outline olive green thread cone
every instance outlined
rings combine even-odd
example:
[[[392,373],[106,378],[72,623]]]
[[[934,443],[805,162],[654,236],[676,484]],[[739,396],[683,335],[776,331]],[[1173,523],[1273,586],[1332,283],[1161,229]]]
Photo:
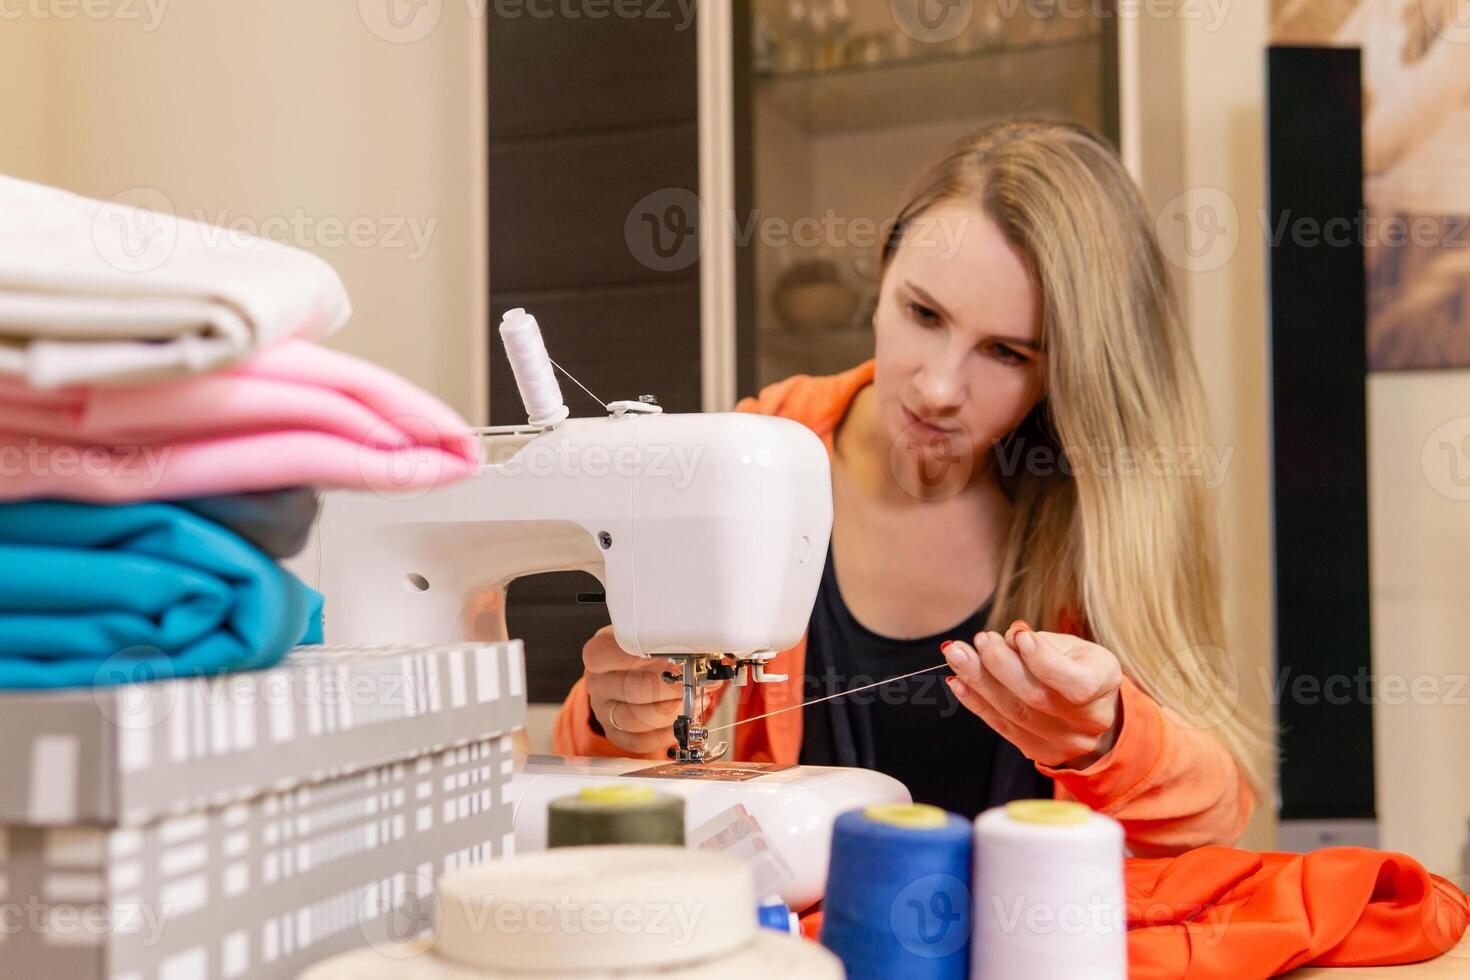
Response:
[[[635,783],[588,787],[577,794],[552,800],[548,809],[548,847],[618,844],[641,844],[684,845],[684,800],[679,797],[655,792],[652,788]]]

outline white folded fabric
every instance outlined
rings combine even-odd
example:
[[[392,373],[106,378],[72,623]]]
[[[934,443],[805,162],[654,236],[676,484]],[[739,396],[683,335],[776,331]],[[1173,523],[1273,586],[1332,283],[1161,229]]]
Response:
[[[174,216],[160,193],[161,206],[153,210],[85,198],[59,189],[0,175],[0,374],[22,377],[33,386],[50,388],[76,384],[138,384],[215,370],[287,337],[322,338],[342,325],[352,313],[345,287],[329,263],[300,249]]]

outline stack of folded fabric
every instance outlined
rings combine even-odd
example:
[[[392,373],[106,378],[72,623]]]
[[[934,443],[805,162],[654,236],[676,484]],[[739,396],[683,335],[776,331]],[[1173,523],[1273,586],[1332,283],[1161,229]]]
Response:
[[[387,370],[312,343],[345,323],[351,308],[341,281],[326,262],[296,249],[0,176],[0,688],[67,687],[268,667],[296,643],[320,641],[320,597],[276,563],[300,551],[317,511],[317,492],[329,488],[421,491],[463,478],[480,463],[479,442],[455,412]],[[145,264],[126,261],[130,247],[160,243]]]

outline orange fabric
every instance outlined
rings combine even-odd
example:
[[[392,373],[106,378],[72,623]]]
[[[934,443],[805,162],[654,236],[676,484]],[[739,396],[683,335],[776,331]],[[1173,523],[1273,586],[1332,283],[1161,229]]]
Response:
[[[1131,980],[1202,980],[1220,978],[1235,980],[1274,976],[1302,966],[1340,967],[1406,964],[1433,958],[1457,945],[1470,922],[1470,903],[1460,890],[1404,855],[1358,848],[1329,848],[1306,854],[1258,853],[1208,846],[1173,859],[1130,859],[1126,867],[1129,927],[1129,973]]]
[[[1253,806],[1253,792],[1226,749],[1209,733],[1190,728],[1173,712],[1160,706],[1134,684],[1125,680],[1121,696],[1123,724],[1113,750],[1085,770],[1060,770],[1038,765],[1039,770],[1055,780],[1057,798],[1078,800],[1123,822],[1130,852],[1149,857],[1173,854],[1205,844],[1233,843],[1243,831]],[[743,399],[736,410],[791,418],[810,427],[833,452],[833,434],[856,394],[873,379],[874,366],[872,360],[841,374],[826,377],[794,376],[764,389],[757,398]],[[733,729],[732,759],[796,763],[802,740],[802,711],[792,710]],[[804,670],[805,638],[776,657],[770,672],[787,675],[788,681],[739,687],[738,719],[801,704]],[[577,681],[557,716],[554,732],[554,750],[562,755],[622,756],[626,753],[589,728],[590,709],[583,680]],[[1087,636],[1081,619],[1060,623],[1060,631]],[[712,697],[711,711],[723,690]],[[646,757],[664,758],[662,750]]]
[[[800,915],[799,924],[802,937],[814,941],[819,941],[823,920],[823,911],[820,903],[812,910]]]
[[[1421,962],[1447,952],[1461,940],[1470,921],[1470,901],[1457,887],[1400,854],[1356,848],[1323,849],[1309,854],[1258,853],[1207,846],[1175,858],[1126,860],[1129,980],[1239,980],[1275,976],[1303,966],[1342,967],[1395,965]],[[818,939],[823,915],[819,908],[800,917],[803,936]]]

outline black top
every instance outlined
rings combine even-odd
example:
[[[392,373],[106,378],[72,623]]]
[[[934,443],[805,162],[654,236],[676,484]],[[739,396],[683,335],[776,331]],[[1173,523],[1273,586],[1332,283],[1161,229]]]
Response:
[[[1054,785],[1023,754],[956,699],[944,679],[952,672],[946,665],[908,679],[804,707],[801,764],[863,767],[883,772],[906,784],[915,802],[932,804],[970,819],[987,808],[1015,799],[1052,797]],[[803,700],[808,700],[942,663],[941,642],[952,638],[970,642],[986,623],[990,600],[958,626],[932,636],[915,639],[895,639],[876,634],[856,620],[840,594],[830,548],[808,630]]]

